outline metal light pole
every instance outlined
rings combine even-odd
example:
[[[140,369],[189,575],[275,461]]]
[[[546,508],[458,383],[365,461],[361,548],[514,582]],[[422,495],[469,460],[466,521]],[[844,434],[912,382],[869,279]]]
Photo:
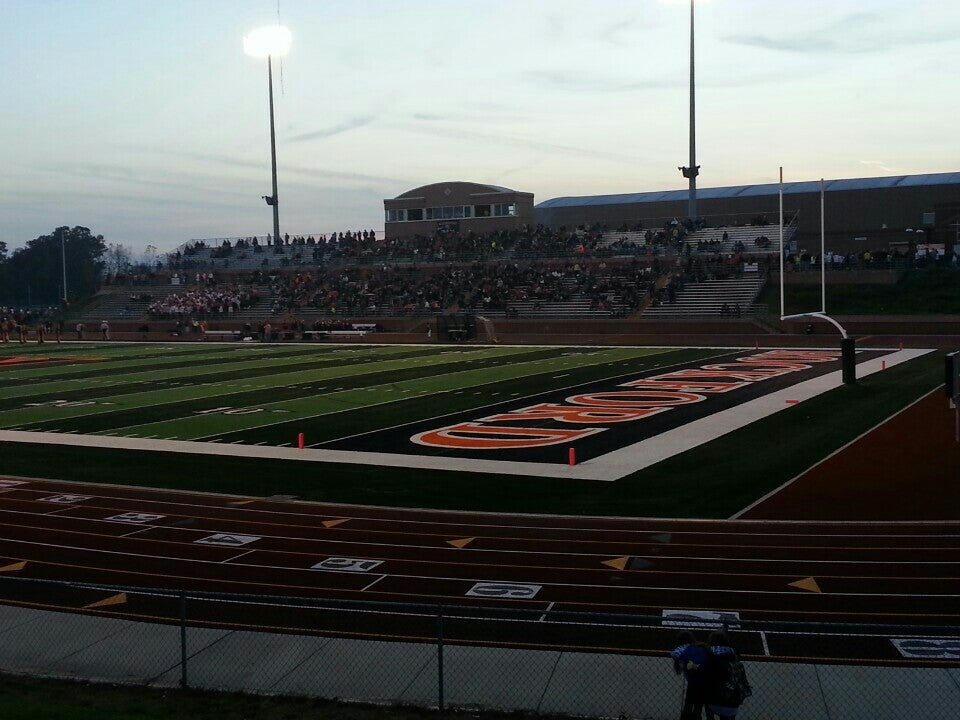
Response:
[[[289,30],[281,25],[263,27],[253,31],[243,38],[244,50],[250,56],[267,59],[268,69],[268,84],[272,178],[272,195],[262,197],[273,209],[273,234],[275,243],[280,241],[276,147],[272,68],[272,57],[285,55],[291,45],[291,35]]]
[[[695,0],[690,0],[690,57],[689,80],[689,166],[678,168],[684,177],[689,179],[688,216],[691,220],[697,217],[696,178],[699,174],[700,167],[696,164],[696,135],[695,112],[695,77],[694,8]]]
[[[272,205],[273,215],[273,222],[274,244],[278,242],[280,237],[279,224],[278,195],[277,170],[275,129],[272,72],[272,58],[269,54],[267,58],[268,64],[269,102],[270,118],[270,131],[272,174],[272,195],[269,204]]]

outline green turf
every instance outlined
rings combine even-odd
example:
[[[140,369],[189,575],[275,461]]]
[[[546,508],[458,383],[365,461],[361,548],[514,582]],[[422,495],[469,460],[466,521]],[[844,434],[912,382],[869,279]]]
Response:
[[[0,443],[0,473],[266,496],[282,494],[309,500],[393,506],[451,508],[475,510],[664,517],[727,517],[881,421],[942,382],[942,354],[934,353],[863,379],[855,387],[844,386],[615,482],[578,481],[353,465],[335,465],[192,455],[164,454],[161,463],[155,453],[92,448],[73,448]]]

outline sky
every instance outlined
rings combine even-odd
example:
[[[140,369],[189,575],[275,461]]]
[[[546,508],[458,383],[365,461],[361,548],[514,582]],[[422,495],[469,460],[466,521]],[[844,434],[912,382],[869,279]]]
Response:
[[[556,197],[685,188],[678,166],[688,164],[689,2],[678,0],[279,0],[279,19],[293,34],[292,48],[274,70],[281,230],[292,235],[383,227],[383,200],[432,182],[460,180],[500,185],[535,194],[535,203]],[[244,55],[242,37],[252,29],[278,21],[278,0],[0,0],[0,238],[11,250],[62,225],[82,225],[138,253],[150,245],[166,252],[191,239],[264,235],[272,230],[272,211],[260,198],[271,193],[266,61]],[[955,0],[697,0],[697,154],[700,188],[774,181],[782,164],[786,180],[880,176],[960,170],[960,3]]]

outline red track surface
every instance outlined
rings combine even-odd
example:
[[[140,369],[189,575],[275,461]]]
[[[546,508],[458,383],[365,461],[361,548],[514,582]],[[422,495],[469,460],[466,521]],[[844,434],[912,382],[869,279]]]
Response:
[[[950,409],[942,388],[933,392],[802,475],[789,485],[743,514],[743,518],[806,520],[933,520],[956,521],[960,515],[960,445],[955,440],[955,411]]]
[[[0,577],[60,580],[169,590],[446,605],[454,616],[467,607],[519,608],[528,611],[527,619],[507,625],[460,617],[447,626],[448,637],[476,643],[491,642],[653,652],[667,646],[674,629],[617,621],[601,629],[541,622],[567,611],[659,616],[664,609],[737,612],[743,620],[912,625],[938,627],[960,625],[960,452],[953,442],[953,416],[940,393],[933,393],[800,477],[734,521],[649,520],[492,515],[325,505],[0,477]],[[275,630],[431,639],[436,628],[430,612],[368,614],[359,631],[355,613],[298,608],[284,611],[273,604],[218,604],[210,599],[191,605],[191,620],[200,624],[267,627]],[[746,655],[849,661],[863,659],[904,663],[882,630],[875,636],[861,630],[854,639],[800,632],[745,633],[738,641]],[[145,619],[176,619],[180,611],[175,599],[131,592],[114,602],[113,591],[86,589],[68,595],[47,585],[4,583],[7,601]],[[480,597],[466,594],[479,582],[538,586],[526,597]],[[350,558],[378,563],[364,571],[313,569],[328,558]],[[225,547],[197,542],[218,533],[256,537],[249,543]],[[128,520],[109,519],[124,513],[145,513],[159,517]],[[62,494],[82,496],[61,504],[50,499]]]
[[[960,626],[960,522],[878,524],[803,522],[651,520],[491,515],[336,506],[47,481],[29,480],[0,492],[0,567],[4,576],[229,593],[523,608],[537,612],[579,611],[659,615],[663,609],[737,611],[744,620],[882,623],[939,626]],[[532,599],[485,598],[466,595],[477,582],[539,584]],[[136,617],[176,617],[173,605],[164,609],[144,598],[140,607],[131,598],[122,605],[103,607],[97,611]],[[312,566],[328,558],[354,558],[382,562],[366,572],[314,570]],[[772,655],[786,657],[818,652],[786,635],[768,639]],[[251,543],[227,548],[197,542],[216,533],[254,536]],[[162,516],[139,524],[107,519],[123,513],[147,513]],[[896,660],[886,641],[862,653]],[[108,593],[91,591],[73,609],[107,597]],[[88,496],[62,504],[48,499],[63,494]],[[46,606],[56,602],[31,596],[19,600]],[[836,657],[835,649],[823,649],[826,657]],[[253,622],[249,608],[242,622]],[[666,638],[654,641],[665,648]]]

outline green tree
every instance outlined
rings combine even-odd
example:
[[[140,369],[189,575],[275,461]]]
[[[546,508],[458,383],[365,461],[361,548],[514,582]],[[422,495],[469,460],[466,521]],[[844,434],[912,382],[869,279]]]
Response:
[[[25,247],[16,250],[0,267],[6,270],[6,277],[0,287],[0,298],[6,304],[14,305],[39,304],[55,304],[61,296],[63,284],[63,267],[61,244],[65,255],[68,297],[71,302],[91,296],[98,290],[104,266],[102,257],[107,249],[102,235],[93,236],[88,228],[78,226],[71,229],[65,226],[56,229],[49,235],[41,236],[28,242]]]

